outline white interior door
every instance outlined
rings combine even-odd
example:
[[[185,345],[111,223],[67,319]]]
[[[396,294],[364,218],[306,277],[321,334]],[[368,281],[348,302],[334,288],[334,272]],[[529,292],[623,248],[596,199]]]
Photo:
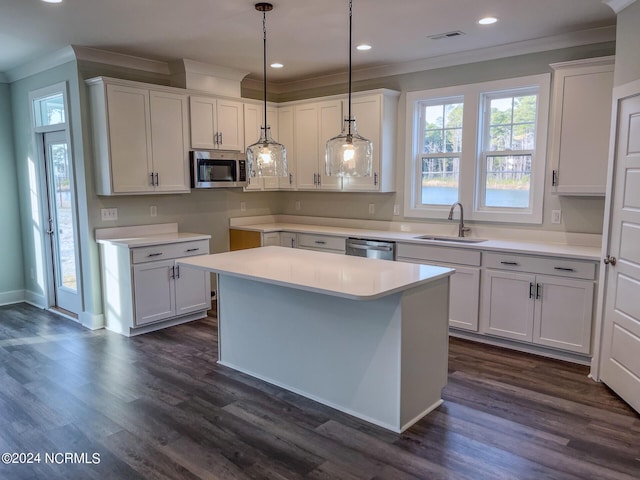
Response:
[[[73,313],[78,314],[81,310],[81,299],[78,291],[79,281],[78,258],[74,184],[72,180],[72,168],[66,135],[64,131],[57,131],[44,134],[44,152],[47,177],[48,211],[48,232],[51,243],[51,262],[53,273],[54,289],[54,305]]]
[[[640,412],[640,303],[638,299],[640,295],[640,94],[620,101],[618,112],[615,161],[612,198],[612,216],[609,235],[609,263],[607,267],[601,365],[601,379],[636,410]],[[617,258],[615,263],[611,257]]]

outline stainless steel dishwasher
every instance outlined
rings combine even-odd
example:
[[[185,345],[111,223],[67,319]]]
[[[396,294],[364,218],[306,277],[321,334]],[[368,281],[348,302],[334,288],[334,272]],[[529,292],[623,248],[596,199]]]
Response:
[[[380,241],[357,238],[347,238],[346,243],[346,255],[356,256],[388,260],[396,260],[396,246],[395,242]]]

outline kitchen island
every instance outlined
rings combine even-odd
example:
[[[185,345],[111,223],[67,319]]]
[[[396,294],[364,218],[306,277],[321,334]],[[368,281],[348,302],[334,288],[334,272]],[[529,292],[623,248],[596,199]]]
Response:
[[[221,364],[256,377],[396,432],[403,431],[442,403],[441,392],[447,381],[449,276],[455,271],[449,268],[337,255],[326,253],[272,246],[176,260],[178,264],[215,272],[218,277],[219,360]]]

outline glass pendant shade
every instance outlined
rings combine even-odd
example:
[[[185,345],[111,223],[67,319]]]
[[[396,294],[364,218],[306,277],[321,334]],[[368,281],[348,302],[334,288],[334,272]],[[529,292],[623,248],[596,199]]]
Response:
[[[274,6],[269,3],[262,2],[255,4],[255,9],[262,13],[263,21],[263,69],[264,105],[263,109],[264,117],[264,122],[260,128],[260,137],[257,142],[247,147],[246,152],[250,177],[262,176],[266,177],[271,176],[284,177],[288,175],[286,156],[286,150],[284,146],[273,139],[271,135],[270,127],[267,123],[267,63],[266,42],[267,38],[266,33],[266,12],[271,11]]]
[[[345,117],[342,130],[340,134],[327,141],[325,158],[326,162],[326,173],[330,176],[351,176],[355,177],[366,176],[370,176],[372,172],[373,145],[371,141],[358,134],[354,118]]]
[[[371,141],[358,134],[354,117],[351,112],[352,102],[352,9],[353,1],[349,0],[349,57],[348,80],[348,115],[344,121],[341,133],[327,141],[325,154],[326,172],[328,176],[363,177],[372,175],[372,165],[373,145]]]
[[[259,176],[287,176],[286,148],[283,145],[275,141],[271,136],[270,126],[268,124],[266,127],[262,126],[260,138],[257,142],[247,147],[246,153],[249,166],[249,172],[252,177]]]

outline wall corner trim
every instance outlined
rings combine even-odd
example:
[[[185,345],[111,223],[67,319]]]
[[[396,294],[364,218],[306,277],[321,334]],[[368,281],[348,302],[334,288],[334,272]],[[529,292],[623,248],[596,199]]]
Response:
[[[602,0],[602,2],[608,6],[617,14],[624,9],[636,1],[637,0]]]
[[[68,46],[54,52],[12,69],[5,72],[5,77],[9,83],[14,82],[45,71],[58,66],[75,60],[76,56],[73,47]]]

